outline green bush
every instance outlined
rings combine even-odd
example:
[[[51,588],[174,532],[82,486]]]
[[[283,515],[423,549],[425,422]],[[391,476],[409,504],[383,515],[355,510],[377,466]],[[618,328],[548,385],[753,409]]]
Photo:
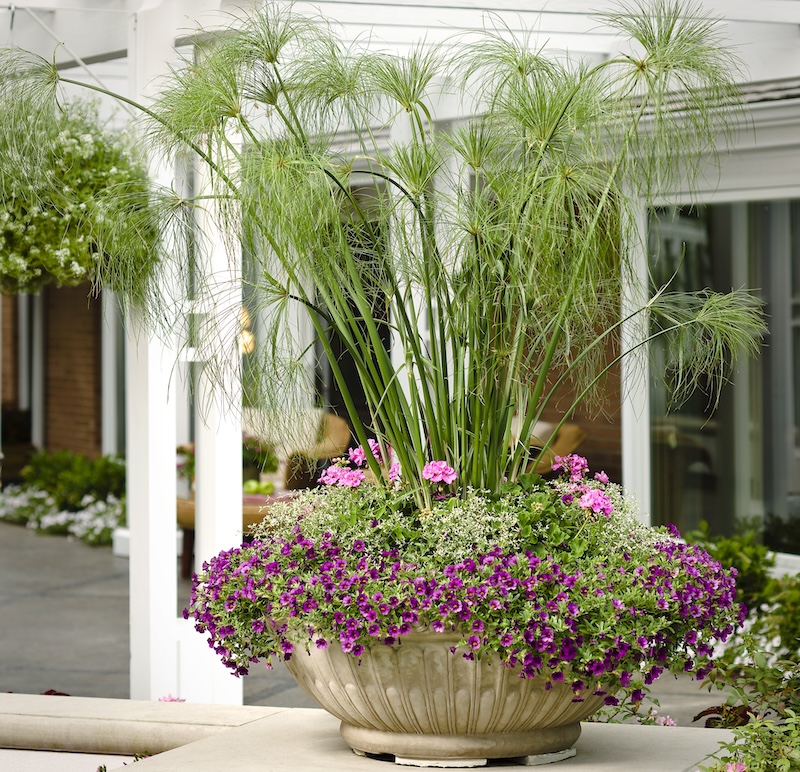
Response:
[[[87,496],[94,500],[106,501],[109,497],[122,498],[125,492],[125,465],[123,460],[112,456],[104,456],[93,459],[67,451],[41,452],[34,455],[29,463],[21,472],[26,485],[45,491],[53,497],[57,509],[72,512],[80,511],[84,506],[84,501]]]
[[[766,616],[765,623],[769,622],[769,628],[765,634],[777,633],[780,639],[780,655],[800,663],[800,575],[782,577],[773,581],[770,586],[771,603],[775,609],[771,614],[759,614],[759,619]]]
[[[747,725],[733,730],[734,737],[733,741],[721,744],[724,750],[714,756],[718,762],[710,767],[701,767],[702,772],[726,772],[730,770],[741,770],[745,772],[795,772],[800,769],[800,717],[794,711],[788,710],[784,721],[778,723],[770,719],[757,718]]]

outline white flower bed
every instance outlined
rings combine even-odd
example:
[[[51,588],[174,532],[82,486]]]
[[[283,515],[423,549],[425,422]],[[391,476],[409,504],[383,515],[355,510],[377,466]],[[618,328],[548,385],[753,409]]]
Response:
[[[12,485],[0,491],[0,520],[26,524],[28,528],[45,533],[70,535],[92,545],[104,545],[111,544],[113,531],[125,521],[125,500],[111,496],[106,500],[98,500],[91,496],[83,497],[81,510],[76,512],[58,510],[53,498],[43,491],[34,487],[25,487]]]

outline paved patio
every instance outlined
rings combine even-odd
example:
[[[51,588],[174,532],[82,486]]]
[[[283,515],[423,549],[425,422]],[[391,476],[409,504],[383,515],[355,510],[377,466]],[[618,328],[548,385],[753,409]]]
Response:
[[[128,560],[113,556],[109,548],[92,548],[59,536],[40,536],[21,527],[0,522],[0,605],[5,623],[0,628],[0,745],[13,748],[12,718],[27,713],[41,735],[52,739],[42,750],[0,750],[0,770],[19,772],[71,772],[75,770],[94,772],[104,762],[110,772],[142,749],[131,730],[140,709],[165,715],[210,715],[221,708],[183,703],[141,703],[128,700]],[[282,667],[273,671],[257,668],[244,680],[245,708],[229,708],[236,716],[224,724],[224,742],[218,726],[209,736],[189,738],[177,748],[137,764],[136,772],[225,769],[235,749],[236,770],[387,770],[387,762],[355,757],[339,738],[336,720],[314,706]],[[672,715],[679,728],[585,724],[576,757],[558,763],[558,770],[589,772],[693,772],[722,739],[719,731],[691,728],[691,716],[718,700],[689,681],[662,678],[658,685],[659,713]],[[100,721],[117,715],[112,733],[116,744],[71,749],[72,753],[51,754],[52,749],[64,749],[63,733],[82,711]],[[84,701],[41,695],[49,689],[88,699]],[[179,582],[179,607],[188,601],[189,583]]]

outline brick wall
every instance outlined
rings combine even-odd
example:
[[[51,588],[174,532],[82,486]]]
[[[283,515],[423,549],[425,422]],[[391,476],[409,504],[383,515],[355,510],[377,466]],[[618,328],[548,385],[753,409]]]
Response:
[[[2,314],[0,321],[0,327],[2,331],[2,359],[0,363],[2,370],[2,404],[14,408],[18,406],[17,381],[17,372],[16,368],[18,339],[17,332],[16,297],[4,295],[1,300]]]
[[[94,458],[101,453],[101,364],[100,356],[101,306],[98,299],[89,299],[89,284],[71,288],[47,288],[45,300],[46,313],[45,328],[46,345],[45,384],[46,446],[48,450],[68,450]]]

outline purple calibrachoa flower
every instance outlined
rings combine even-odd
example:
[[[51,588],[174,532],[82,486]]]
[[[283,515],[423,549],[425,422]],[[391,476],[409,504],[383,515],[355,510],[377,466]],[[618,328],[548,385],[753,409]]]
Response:
[[[444,461],[433,461],[426,464],[421,475],[426,479],[432,482],[441,482],[449,485],[455,481],[458,476],[453,468]]]
[[[351,489],[339,481],[345,474],[364,472],[341,465],[329,468],[330,486],[299,499],[292,519],[279,533],[263,532],[254,542],[223,552],[206,562],[193,583],[190,613],[197,629],[208,636],[210,646],[233,672],[240,675],[258,658],[288,658],[303,648],[334,646],[358,658],[373,646],[396,645],[417,625],[457,635],[465,645],[458,652],[473,658],[493,655],[524,677],[543,676],[548,683],[564,679],[578,701],[597,691],[612,700],[619,686],[630,691],[642,685],[631,676],[632,672],[651,683],[667,668],[703,676],[711,665],[714,642],[730,634],[739,617],[733,575],[699,548],[680,543],[661,530],[655,538],[624,540],[609,554],[607,538],[578,558],[570,549],[571,536],[583,528],[588,540],[608,527],[606,517],[587,517],[586,511],[617,519],[619,512],[605,513],[602,497],[591,497],[596,507],[583,508],[576,502],[590,491],[605,494],[601,481],[588,479],[582,464],[567,460],[564,474],[581,474],[580,479],[540,484],[535,496],[547,492],[561,518],[558,535],[550,541],[545,528],[533,539],[469,548],[448,559],[405,550],[419,536],[420,521],[401,485],[382,489],[368,483]],[[442,504],[434,503],[430,528],[463,505],[457,494]],[[450,484],[456,474],[445,462],[431,462],[430,482]],[[339,501],[322,527],[314,526],[316,507],[326,507],[329,500]],[[530,513],[529,501],[523,494],[501,505]],[[353,526],[347,524],[364,499],[364,513]],[[568,486],[573,486],[575,503],[560,502]],[[450,524],[438,537],[447,554]]]

